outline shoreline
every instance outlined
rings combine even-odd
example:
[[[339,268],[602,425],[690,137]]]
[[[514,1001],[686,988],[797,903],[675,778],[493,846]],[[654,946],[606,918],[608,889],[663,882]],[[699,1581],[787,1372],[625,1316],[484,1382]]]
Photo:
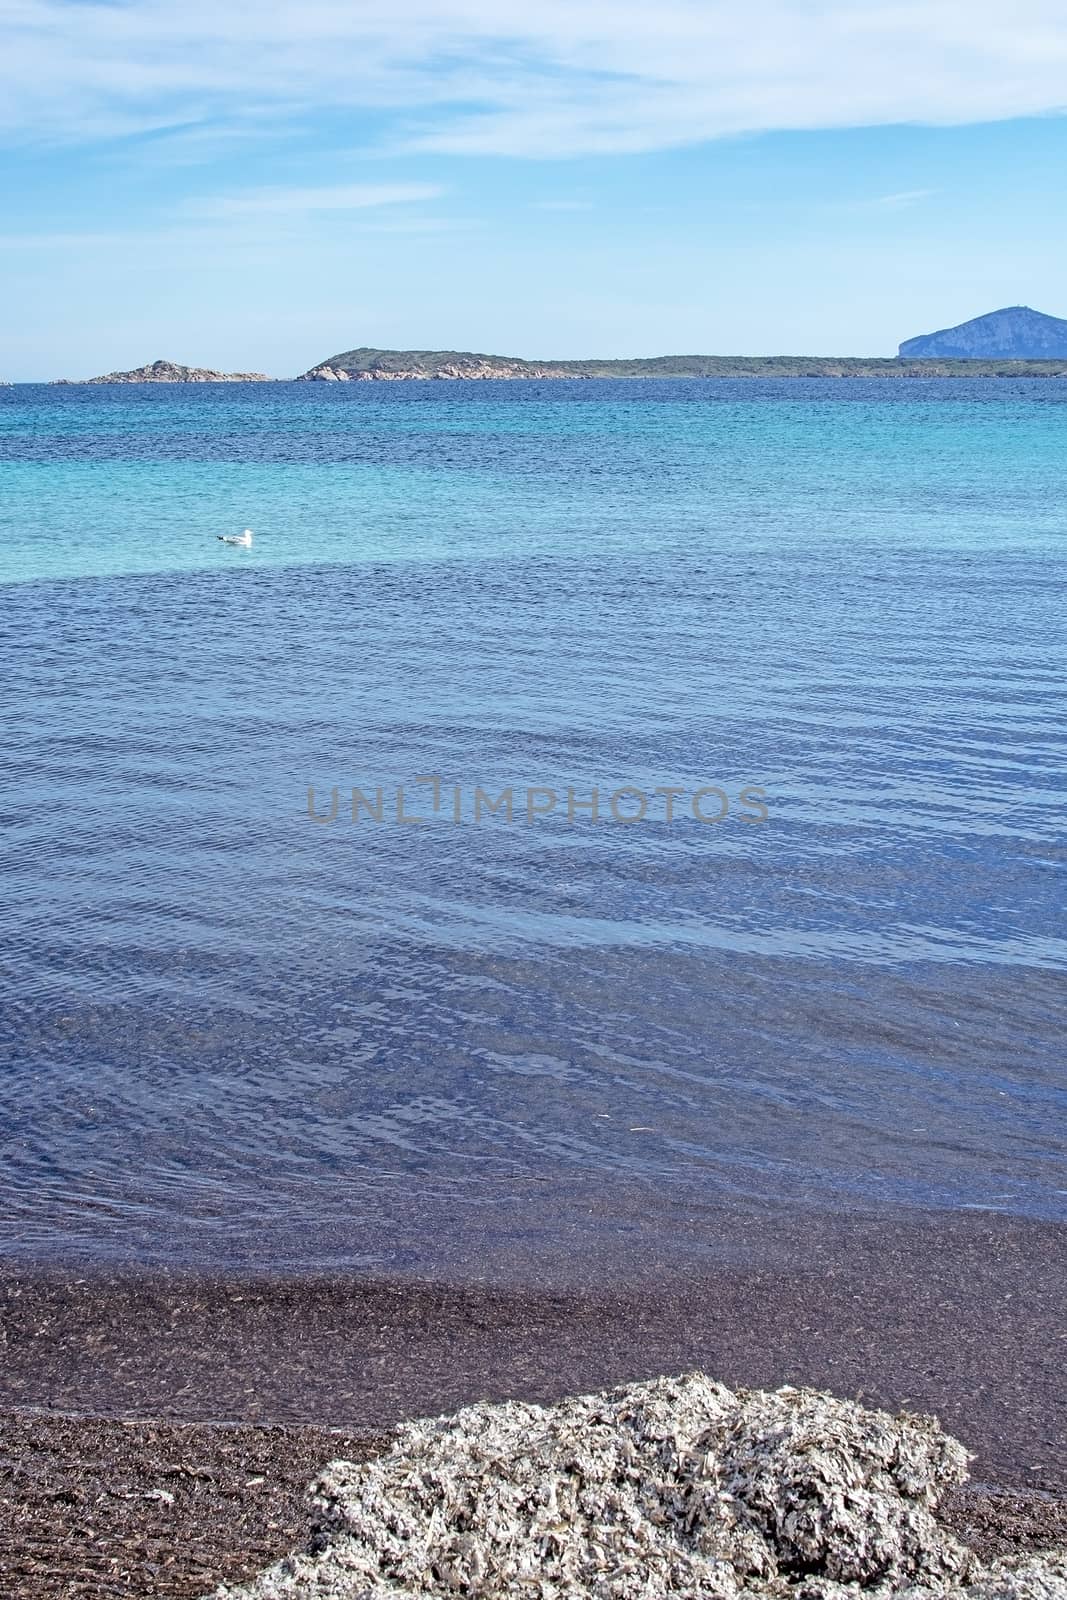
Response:
[[[1061,1362],[1067,1307],[1067,1224],[972,1211],[873,1217],[705,1215],[672,1255],[577,1237],[575,1255],[490,1247],[458,1264],[424,1262],[403,1273],[269,1271],[253,1265],[204,1271],[21,1264],[0,1259],[0,1409],[181,1422],[337,1426],[379,1434],[412,1417],[440,1414],[481,1398],[543,1400],[698,1367],[733,1387],[809,1386],[880,1408],[931,1411],[978,1456],[975,1476],[1001,1485],[1067,1493],[1067,1404]],[[732,1256],[721,1249],[732,1234],[738,1248]]]
[[[400,1420],[445,1413],[476,1399],[553,1400],[631,1380],[699,1368],[733,1387],[808,1386],[875,1407],[932,1413],[975,1454],[971,1484],[945,1512],[950,1525],[964,1540],[993,1555],[1067,1542],[1067,1471],[1062,1361],[1067,1227],[981,1212],[835,1224],[813,1232],[806,1261],[801,1228],[778,1259],[664,1268],[661,1274],[574,1281],[506,1282],[229,1272],[215,1275],[0,1266],[2,1487],[8,1590],[32,1600],[156,1594],[194,1599],[219,1581],[245,1578],[307,1537],[303,1487],[326,1459],[381,1449]]]

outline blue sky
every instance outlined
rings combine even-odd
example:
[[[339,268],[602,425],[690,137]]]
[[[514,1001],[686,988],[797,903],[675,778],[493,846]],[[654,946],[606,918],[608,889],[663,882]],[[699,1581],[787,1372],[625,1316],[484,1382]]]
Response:
[[[0,232],[0,375],[17,380],[86,375],[159,357],[287,376],[352,345],[467,348],[544,357],[673,353],[892,353],[900,339],[1013,302],[1067,316],[1067,10],[1060,0],[890,0],[613,1],[411,0],[123,0],[0,0],[0,116],[5,196]]]

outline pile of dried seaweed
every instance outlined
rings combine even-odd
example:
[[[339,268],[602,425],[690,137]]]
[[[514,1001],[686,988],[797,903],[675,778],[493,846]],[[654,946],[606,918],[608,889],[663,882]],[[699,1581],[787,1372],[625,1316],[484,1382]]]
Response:
[[[886,1415],[807,1390],[732,1391],[700,1374],[633,1385],[544,1407],[515,1403],[474,1405],[450,1417],[403,1427],[391,1452],[365,1465],[334,1461],[313,1487],[320,1528],[310,1552],[283,1560],[245,1588],[218,1590],[219,1600],[393,1600],[421,1596],[523,1597],[535,1600],[652,1600],[669,1595],[698,1600],[850,1600],[859,1593],[908,1599],[966,1596],[968,1600],[1067,1600],[1067,1564],[1062,1557],[1031,1558],[1014,1566],[985,1568],[938,1525],[932,1513],[941,1497],[966,1478],[967,1452],[930,1418]]]

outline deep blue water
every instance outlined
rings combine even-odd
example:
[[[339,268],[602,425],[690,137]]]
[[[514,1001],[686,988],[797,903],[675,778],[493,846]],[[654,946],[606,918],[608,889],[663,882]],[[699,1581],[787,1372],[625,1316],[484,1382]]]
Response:
[[[802,1208],[972,1207],[1063,1217],[1067,731],[1067,383],[968,382],[661,382],[12,389],[0,392],[0,868],[0,1256],[398,1267],[638,1242],[651,1254],[714,1233],[719,1206],[772,1217]],[[643,821],[615,822],[608,797],[623,786],[649,798]],[[352,787],[382,792],[382,820],[351,820]],[[474,815],[476,790],[511,790],[513,815]],[[723,790],[724,820],[695,820],[693,792]],[[254,528],[252,551],[226,549],[214,535]],[[738,799],[747,785],[764,791],[765,823]],[[396,787],[422,823],[397,821]]]

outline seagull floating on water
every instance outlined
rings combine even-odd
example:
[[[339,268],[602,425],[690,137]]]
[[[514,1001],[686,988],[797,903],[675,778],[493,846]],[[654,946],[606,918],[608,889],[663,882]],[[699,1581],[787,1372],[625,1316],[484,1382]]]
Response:
[[[234,546],[248,548],[252,547],[253,537],[252,529],[245,529],[241,535],[217,535],[218,541]]]

